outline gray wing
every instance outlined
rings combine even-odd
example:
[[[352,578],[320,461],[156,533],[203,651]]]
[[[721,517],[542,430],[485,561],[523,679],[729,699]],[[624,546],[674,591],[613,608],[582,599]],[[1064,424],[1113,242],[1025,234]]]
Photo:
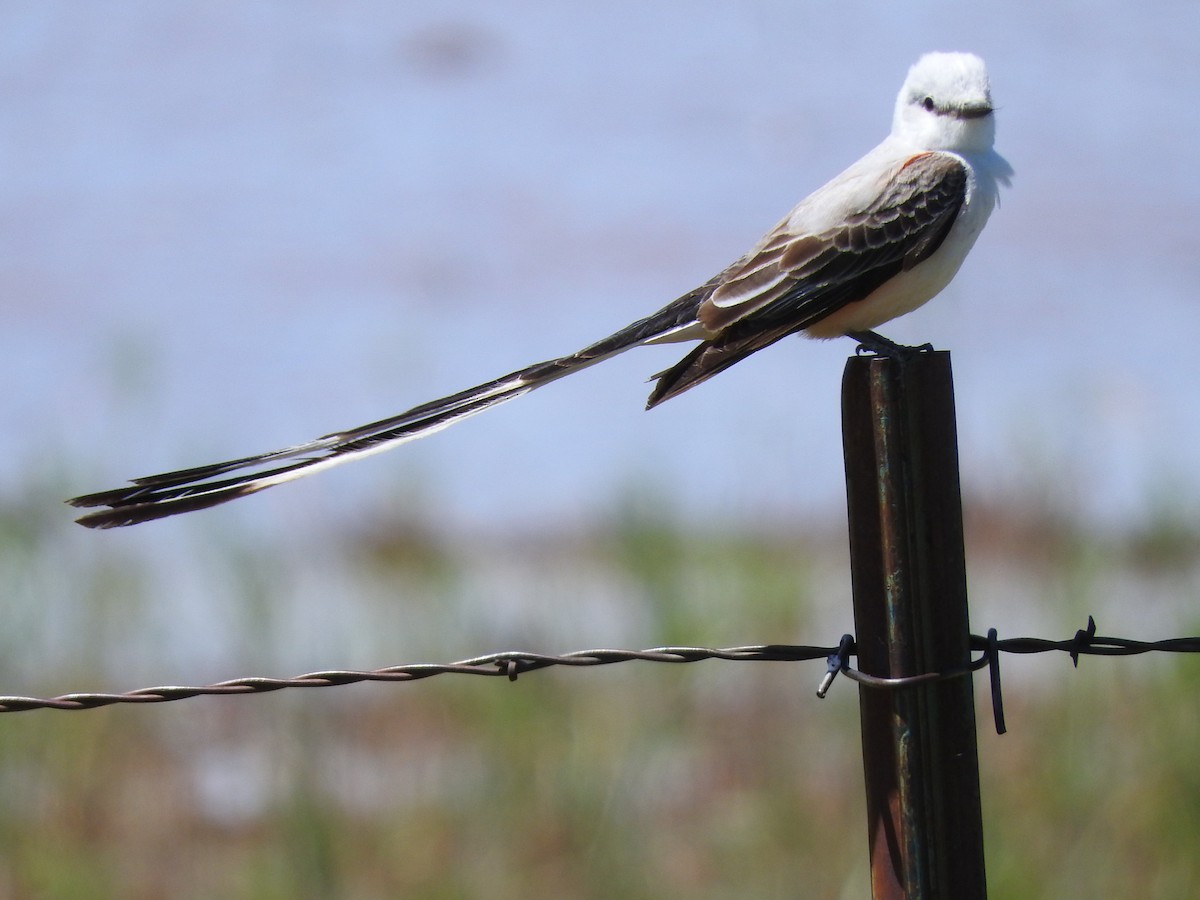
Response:
[[[969,182],[968,169],[956,155],[929,151],[911,157],[900,165],[871,204],[846,216],[841,223],[817,233],[799,233],[789,230],[787,220],[769,234],[756,249],[722,273],[717,286],[696,311],[699,322],[717,336],[702,344],[673,368],[661,373],[647,405],[651,407],[703,381],[784,336],[805,329],[848,304],[865,298],[891,278],[929,258],[943,243],[964,204]]]

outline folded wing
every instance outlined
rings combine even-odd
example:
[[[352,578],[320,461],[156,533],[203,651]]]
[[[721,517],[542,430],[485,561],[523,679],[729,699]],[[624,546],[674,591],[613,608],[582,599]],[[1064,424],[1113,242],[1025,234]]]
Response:
[[[650,408],[710,378],[749,355],[793,333],[809,327],[848,304],[864,300],[888,280],[928,259],[942,244],[966,202],[970,174],[960,158],[950,153],[928,152],[909,157],[884,180],[875,199],[819,231],[794,229],[791,216],[769,233],[757,247],[719,276],[717,286],[698,308],[697,320],[716,337],[701,344],[675,366],[660,374],[646,407]],[[816,194],[805,203],[820,199]]]

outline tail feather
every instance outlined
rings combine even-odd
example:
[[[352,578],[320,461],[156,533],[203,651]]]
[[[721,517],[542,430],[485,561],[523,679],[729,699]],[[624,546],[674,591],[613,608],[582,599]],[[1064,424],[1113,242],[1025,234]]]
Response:
[[[328,434],[306,443],[266,453],[135,479],[127,487],[79,496],[67,502],[81,508],[102,507],[77,519],[80,524],[93,528],[121,527],[216,505],[432,434],[451,425],[692,322],[698,289],[660,311],[574,354],[537,363],[497,379],[415,407],[397,415],[348,430]],[[219,477],[244,470],[244,474],[229,478]]]
[[[89,513],[75,520],[86,527],[103,529],[126,526],[182,513],[208,508],[258,491],[287,479],[288,473],[295,472],[312,464],[306,461],[264,472],[216,482],[209,481],[199,485],[144,492],[138,489],[119,490],[77,498],[67,502],[77,506],[103,505],[111,508]]]
[[[413,411],[363,427],[324,437],[303,445],[236,460],[138,479],[131,486],[77,497],[67,502],[76,507],[106,507],[78,518],[80,524],[94,528],[120,527],[210,507],[429,435],[477,413],[514,398],[594,361],[589,359],[570,369],[562,369],[540,380],[522,380],[522,373],[515,373],[504,390],[497,390],[492,382],[473,392],[461,392],[441,405],[423,404],[420,413]],[[217,476],[242,469],[254,469],[232,478],[212,480]],[[289,460],[293,462],[264,470],[264,466]]]
[[[705,381],[750,355],[799,330],[796,326],[785,323],[769,330],[750,333],[740,337],[726,336],[700,344],[678,363],[655,376],[657,381],[645,408],[650,409]]]

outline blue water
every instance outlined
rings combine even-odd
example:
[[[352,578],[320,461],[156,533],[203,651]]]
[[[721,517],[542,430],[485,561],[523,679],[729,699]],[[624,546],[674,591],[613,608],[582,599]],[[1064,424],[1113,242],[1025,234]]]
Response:
[[[0,6],[0,384],[0,496],[17,497],[33,473],[64,472],[66,494],[114,486],[124,478],[272,448],[360,423],[590,342],[661,305],[726,265],[799,199],[883,137],[905,68],[925,49],[971,49],[988,59],[999,109],[999,144],[1018,176],[956,283],[929,306],[885,330],[898,341],[931,341],[954,352],[966,490],[989,500],[1047,502],[1082,518],[1118,522],[1196,498],[1200,408],[1194,397],[1191,342],[1200,330],[1200,180],[1197,175],[1200,8],[1190,3],[961,4],[612,2],[604,4],[445,2],[420,10],[391,2],[187,4],[40,1]],[[836,514],[843,497],[837,393],[848,343],[785,342],[652,413],[642,412],[648,377],[680,356],[679,347],[640,350],[409,448],[258,497],[204,516],[262,518],[275,529],[327,515],[370,518],[411,502],[451,527],[581,521],[637,495],[704,521]]]

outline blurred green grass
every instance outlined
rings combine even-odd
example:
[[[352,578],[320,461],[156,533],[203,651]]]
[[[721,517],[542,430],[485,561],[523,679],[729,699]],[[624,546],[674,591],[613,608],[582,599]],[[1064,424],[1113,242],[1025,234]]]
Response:
[[[856,691],[846,682],[822,702],[812,695],[823,666],[708,662],[683,666],[632,663],[600,669],[542,671],[516,681],[445,676],[411,684],[355,686],[70,713],[44,711],[0,716],[0,896],[41,898],[200,898],[866,897],[867,865]],[[337,542],[286,548],[270,537],[197,531],[173,554],[194,563],[155,570],[132,542],[98,545],[93,535],[65,533],[57,508],[39,496],[8,504],[0,515],[0,560],[12,586],[0,665],[6,694],[130,688],[149,683],[451,659],[497,649],[562,651],[602,645],[832,643],[850,624],[842,538],[835,529],[770,528],[732,533],[683,525],[652,505],[631,502],[594,527],[455,541],[420,517],[341,531]],[[1200,660],[1189,658],[1084,659],[1076,672],[1065,657],[1005,658],[1008,735],[993,735],[982,688],[978,702],[989,890],[992,898],[1140,896],[1192,898],[1200,891],[1200,770],[1195,761],[1200,739]],[[1196,529],[1178,518],[1126,535],[1099,537],[1052,517],[1019,519],[977,509],[969,523],[986,614],[1003,602],[1057,608],[1054,637],[1068,636],[1102,584],[1150,585],[1156,622],[1175,603],[1178,628],[1195,625]],[[199,577],[206,580],[184,610],[177,588]]]

